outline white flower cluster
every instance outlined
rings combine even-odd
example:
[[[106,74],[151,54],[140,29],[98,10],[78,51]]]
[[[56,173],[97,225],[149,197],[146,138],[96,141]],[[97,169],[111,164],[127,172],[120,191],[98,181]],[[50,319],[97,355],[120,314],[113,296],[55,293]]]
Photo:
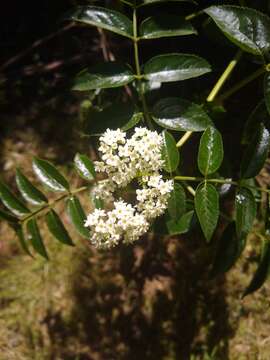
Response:
[[[163,139],[157,132],[138,127],[134,129],[134,133],[132,137],[127,140],[126,133],[119,129],[115,130],[108,129],[100,138],[100,144],[99,151],[101,155],[101,161],[95,163],[95,168],[97,172],[101,172],[107,174],[107,179],[100,181],[94,191],[94,195],[103,200],[107,204],[113,204],[113,209],[109,211],[97,209],[92,213],[88,215],[85,225],[91,229],[91,241],[95,246],[106,248],[116,245],[122,240],[126,243],[130,243],[136,240],[149,229],[151,221],[165,211],[173,184],[173,180],[163,180],[160,172],[163,166],[163,162],[161,154],[163,143]],[[114,194],[118,188],[123,188],[135,179],[139,180],[141,188],[136,190],[136,205],[128,204],[122,200],[115,200]]]

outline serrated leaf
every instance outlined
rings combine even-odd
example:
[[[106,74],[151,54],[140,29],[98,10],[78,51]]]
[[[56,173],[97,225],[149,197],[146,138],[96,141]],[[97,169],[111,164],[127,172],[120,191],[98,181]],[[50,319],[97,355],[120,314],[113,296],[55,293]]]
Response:
[[[167,220],[166,223],[167,228],[170,235],[174,235],[187,233],[190,229],[194,218],[194,211],[192,210],[182,215],[178,221],[176,221],[172,219]]]
[[[30,203],[34,205],[42,205],[46,203],[48,201],[44,194],[33,185],[19,169],[17,169],[16,172],[16,183],[19,190],[23,198]]]
[[[71,20],[81,22],[88,25],[93,25],[129,38],[133,38],[133,28],[131,20],[123,14],[117,11],[110,9],[102,7],[94,6],[82,6],[78,7],[67,15],[67,18]]]
[[[183,99],[174,97],[164,98],[160,100],[154,105],[153,112],[153,120],[159,125],[165,128],[177,131],[194,131],[192,132],[204,131],[207,127],[212,125],[212,121],[200,106],[196,104]]]
[[[96,89],[109,88],[113,88],[123,86],[129,83],[135,79],[135,77],[130,67],[124,64],[116,62],[108,62],[104,63],[101,63],[89,69],[85,69],[80,72],[75,78],[74,83],[72,89],[80,91],[87,91]]]
[[[270,267],[270,242],[269,240],[265,241],[265,242],[262,250],[260,262],[256,271],[250,283],[244,292],[244,293],[242,297],[248,296],[247,295],[252,293],[259,289],[264,283],[268,276]]]
[[[94,165],[90,159],[85,155],[77,153],[74,160],[75,167],[80,176],[86,180],[91,181],[95,179],[96,174],[95,170]]]
[[[220,133],[217,129],[210,125],[204,132],[200,140],[199,150],[198,157],[198,166],[201,173],[205,176],[207,176],[217,171],[220,167],[223,160],[223,144],[222,137]]]
[[[261,122],[251,142],[248,146],[243,156],[241,164],[241,178],[248,178],[255,177],[260,171],[264,165],[267,158],[270,144],[270,134],[268,129]]]
[[[0,198],[3,204],[15,215],[19,217],[21,217],[25,215],[30,213],[29,209],[17,198],[5,184],[1,181],[0,182]]]
[[[49,230],[55,238],[61,242],[62,243],[66,245],[74,246],[74,245],[66,229],[58,215],[52,208],[46,215],[46,222]]]
[[[99,135],[105,132],[106,128],[115,129],[120,128],[124,131],[126,131],[133,127],[143,119],[142,113],[138,113],[133,103],[114,102],[114,103],[102,110],[98,112],[95,110],[90,111],[88,117],[85,132],[90,135]]]
[[[33,160],[33,169],[35,173],[41,182],[50,190],[56,192],[63,192],[69,190],[69,185],[67,181],[61,173],[57,170],[55,166],[48,161],[40,159],[35,157]]]
[[[223,232],[219,241],[211,273],[213,277],[221,273],[224,273],[230,270],[237,260],[241,254],[244,248],[245,244],[245,239],[240,239],[237,237],[236,230],[235,222],[230,222],[227,226]]]
[[[219,196],[216,188],[212,185],[206,182],[200,184],[196,190],[195,197],[195,209],[203,232],[205,237],[208,242],[210,241],[215,229],[217,225],[219,214]]]
[[[167,172],[171,173],[175,171],[178,167],[180,158],[178,148],[176,147],[176,143],[174,137],[166,130],[165,129],[162,133],[163,137],[163,145],[161,153],[162,155],[162,159],[164,160],[164,164],[163,167]]]
[[[252,141],[254,135],[258,130],[258,124],[263,123],[265,127],[269,130],[270,130],[270,116],[267,110],[265,101],[264,99],[259,102],[255,108],[251,113],[245,125],[242,138],[242,142],[243,144],[247,144]]]
[[[270,20],[268,16],[254,9],[243,7],[226,5],[224,6],[212,6],[204,10],[214,21],[216,24],[227,37],[232,42],[243,50],[256,55],[263,55],[263,53],[268,52],[270,48]]]
[[[268,72],[267,72],[264,77],[264,97],[265,103],[268,113],[269,116],[270,114],[270,73]]]
[[[167,209],[169,214],[172,219],[178,221],[183,213],[185,213],[186,209],[186,196],[184,188],[178,183],[174,182],[174,187],[170,194],[169,200],[168,201],[168,205]]]
[[[180,81],[200,76],[211,71],[211,67],[207,61],[197,56],[189,54],[183,54],[174,53],[170,54],[164,54],[156,56],[149,60],[144,66],[144,76],[148,81],[163,82]]]
[[[48,260],[49,258],[40,233],[36,220],[33,218],[31,218],[27,223],[26,225],[28,234],[28,237],[35,251],[41,255],[43,257]]]
[[[242,187],[238,191],[235,197],[235,207],[236,229],[237,235],[240,239],[246,237],[250,231],[252,227],[256,214],[256,204],[255,199],[252,193],[249,189]]]
[[[164,37],[178,36],[194,34],[197,34],[197,32],[190,22],[184,18],[180,16],[167,14],[163,14],[161,15],[153,16],[146,19],[141,23],[140,28],[140,37],[143,39],[152,39]]]
[[[86,218],[85,212],[84,211],[78,198],[74,196],[72,198],[68,199],[67,206],[68,213],[71,221],[78,233],[85,238],[89,239],[90,235],[89,229],[84,226]]]

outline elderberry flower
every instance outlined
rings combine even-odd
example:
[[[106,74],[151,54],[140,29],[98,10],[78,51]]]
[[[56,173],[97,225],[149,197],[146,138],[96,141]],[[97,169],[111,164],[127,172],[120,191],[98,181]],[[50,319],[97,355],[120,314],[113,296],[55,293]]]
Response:
[[[107,129],[105,133],[100,137],[100,145],[98,149],[100,153],[101,161],[95,162],[95,168],[96,172],[100,172],[108,177],[104,180],[100,181],[93,191],[95,197],[102,199],[111,210],[103,210],[97,209],[92,213],[88,215],[85,226],[90,227],[92,244],[100,248],[108,248],[116,245],[121,241],[125,243],[131,243],[147,232],[152,221],[166,210],[170,194],[173,188],[173,180],[163,180],[160,173],[164,164],[161,153],[163,142],[162,137],[155,131],[151,131],[145,128],[138,127],[134,129],[134,134],[129,138],[126,137],[126,133],[119,129],[115,130]],[[135,178],[142,188],[136,189],[136,204],[133,206],[123,201],[115,199],[115,193],[117,189],[125,187]]]

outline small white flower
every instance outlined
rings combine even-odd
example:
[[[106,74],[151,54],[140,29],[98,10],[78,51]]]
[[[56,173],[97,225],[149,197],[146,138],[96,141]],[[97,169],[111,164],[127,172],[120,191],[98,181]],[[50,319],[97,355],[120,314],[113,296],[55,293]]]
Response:
[[[97,247],[108,248],[117,245],[121,240],[125,243],[131,243],[147,232],[150,226],[150,221],[159,216],[164,212],[167,206],[170,193],[173,187],[173,182],[170,180],[163,180],[160,173],[162,169],[164,162],[161,155],[161,151],[163,144],[163,138],[155,131],[151,131],[146,128],[138,127],[134,129],[134,134],[128,139],[125,132],[119,129],[115,130],[107,129],[105,133],[100,137],[100,142],[99,151],[101,156],[101,160],[94,163],[97,172],[101,172],[107,175],[107,179],[100,181],[97,186],[93,189],[93,194],[98,198],[102,199],[108,205],[113,205],[113,209],[109,211],[101,210],[97,209],[92,213],[88,215],[85,225],[91,229],[91,242]],[[133,206],[122,200],[115,201],[114,194],[117,189],[124,187],[139,176],[143,188],[136,189],[136,197],[137,203]]]

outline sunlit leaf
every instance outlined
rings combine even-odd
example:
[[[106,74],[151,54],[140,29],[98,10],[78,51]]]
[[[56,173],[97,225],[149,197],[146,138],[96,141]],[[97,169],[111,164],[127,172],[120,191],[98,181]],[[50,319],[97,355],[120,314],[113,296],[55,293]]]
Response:
[[[24,199],[30,203],[34,205],[42,205],[48,201],[44,194],[33,185],[19,169],[17,169],[16,172],[16,183],[19,190]]]
[[[90,181],[94,180],[96,175],[94,165],[90,159],[85,155],[77,153],[74,160],[75,167],[80,176],[85,179],[89,181]]]
[[[178,167],[179,163],[180,156],[179,155],[179,151],[177,147],[176,148],[176,143],[174,137],[166,130],[164,130],[162,134],[163,136],[162,158],[164,160],[164,164],[163,166],[166,171],[170,173],[174,172]]]
[[[88,25],[92,25],[118,34],[129,38],[133,38],[133,28],[131,20],[123,14],[117,11],[110,9],[102,7],[94,6],[79,6],[73,11],[68,14],[67,18],[71,20],[81,22]]]
[[[212,121],[200,106],[196,104],[183,99],[174,97],[164,98],[160,100],[154,105],[153,112],[153,118],[156,123],[161,126],[168,129],[179,131],[201,131],[205,130],[208,126],[212,125]]]
[[[87,91],[96,89],[101,88],[113,88],[122,86],[127,84],[134,80],[135,76],[134,75],[131,68],[127,65],[116,62],[107,62],[105,63],[101,63],[89,69],[85,69],[80,72],[75,78],[73,86],[73,90],[83,91]]]
[[[236,229],[237,235],[240,239],[246,237],[250,231],[252,227],[256,214],[256,205],[254,197],[252,193],[249,189],[242,187],[238,191],[235,197],[235,207]]]
[[[39,179],[46,187],[52,191],[57,192],[63,192],[69,190],[69,185],[67,181],[63,176],[56,168],[55,166],[48,161],[40,159],[35,157],[33,160],[33,169],[35,173]]]
[[[243,50],[256,55],[261,55],[269,51],[270,47],[270,21],[269,17],[255,9],[236,6],[226,5],[224,6],[212,6],[204,10],[214,21],[216,24],[229,39]]]
[[[33,218],[29,219],[26,226],[27,227],[28,237],[35,251],[43,257],[48,260],[49,258],[40,233],[36,220]]]
[[[153,16],[148,18],[143,21],[140,26],[140,34],[141,38],[146,39],[152,39],[164,37],[179,36],[184,35],[197,34],[197,32],[189,21],[186,20],[182,17],[175,15],[165,14],[161,14],[163,15]]]
[[[260,123],[254,136],[251,142],[245,152],[241,164],[241,177],[246,178],[250,178],[256,176],[260,171],[264,165],[268,155],[270,143],[270,134],[268,130],[263,123]]]
[[[48,228],[54,237],[62,243],[68,245],[74,246],[74,245],[67,231],[57,213],[52,209],[46,214],[46,221]]]
[[[209,126],[204,132],[200,140],[199,150],[198,157],[198,166],[201,173],[206,176],[211,174],[217,171],[221,165],[223,158],[223,144],[222,137],[219,131],[212,126]]]
[[[197,187],[195,195],[195,209],[203,232],[205,237],[208,242],[211,240],[212,236],[217,225],[219,214],[219,196],[217,191],[215,187],[207,182],[203,182]]]
[[[3,204],[15,215],[21,217],[25,215],[30,213],[29,209],[17,198],[5,184],[1,181],[0,182],[0,198]]]
[[[252,293],[259,289],[264,283],[268,276],[270,267],[270,241],[268,240],[264,242],[264,243],[261,255],[261,258],[257,269],[250,283],[244,292],[243,297],[247,296],[247,295]]]
[[[156,56],[149,60],[144,66],[144,77],[148,80],[158,82],[164,82],[179,81],[188,79],[200,76],[211,71],[211,67],[207,61],[197,56],[189,54],[171,53],[173,54],[164,54]]]
[[[89,239],[90,235],[89,229],[84,226],[86,218],[85,212],[84,211],[78,198],[74,196],[68,200],[67,204],[67,208],[70,219],[75,228],[80,235],[84,237]]]

